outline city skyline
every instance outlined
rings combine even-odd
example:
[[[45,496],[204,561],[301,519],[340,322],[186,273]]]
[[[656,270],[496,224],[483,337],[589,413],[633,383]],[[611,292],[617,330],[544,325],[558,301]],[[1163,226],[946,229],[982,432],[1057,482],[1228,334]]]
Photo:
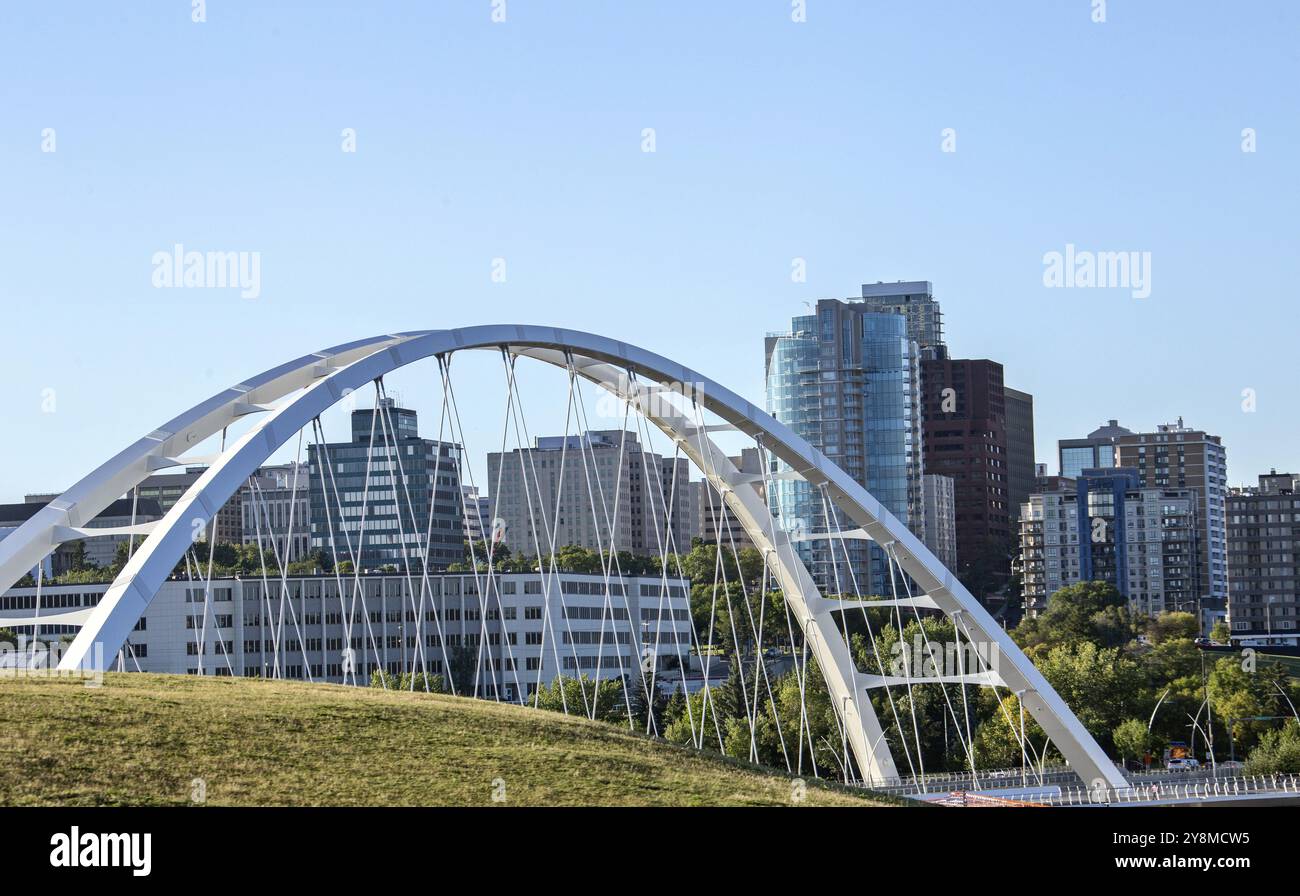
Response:
[[[1174,424],[1186,419],[1188,425],[1218,435],[1228,428],[1215,426],[1212,421],[1192,420],[1177,412],[1162,416],[1158,414],[1143,419],[1103,418],[1094,423],[1079,419],[1074,429],[1048,434],[1038,422],[1044,417],[1060,419],[1059,411],[1053,414],[1053,400],[1026,390],[1032,395],[1035,407],[1034,431],[1035,463],[1045,464],[1051,474],[1066,473],[1060,470],[1060,443],[1066,441],[1085,441],[1088,433],[1114,423],[1137,432],[1151,432],[1162,426]],[[84,466],[50,474],[65,476],[62,483],[43,480],[39,471],[50,468],[41,451],[28,458],[28,465],[8,465],[0,475],[0,488],[10,491],[0,491],[0,502],[21,503],[30,495],[56,495],[95,465],[95,450],[88,447],[79,455],[84,455]],[[1240,450],[1225,437],[1224,443],[1227,450],[1228,488],[1249,487],[1257,476],[1273,469],[1300,468],[1300,458],[1293,463],[1280,452],[1272,452],[1256,444],[1245,443]],[[321,419],[327,439],[346,439],[349,427],[343,412],[333,408],[330,415]],[[159,394],[158,416],[150,417],[142,404],[137,404],[122,410],[142,424],[152,419],[154,426],[169,415],[166,406],[167,395]],[[481,473],[490,450],[484,449],[467,458],[467,462]],[[1263,456],[1259,468],[1246,469],[1243,462],[1235,459],[1243,455],[1247,457]],[[414,409],[427,409],[427,396],[413,395],[409,405]],[[741,393],[757,405],[763,405],[762,389],[756,394]],[[846,296],[824,298],[849,303],[862,300],[850,293]],[[990,354],[971,353],[970,360],[1000,360]],[[759,340],[780,330],[780,326],[765,329]],[[197,393],[193,396],[178,396],[178,400],[199,399],[209,393]],[[286,448],[280,450],[279,459],[292,462]],[[359,399],[346,407],[348,412],[363,405]],[[817,303],[808,300],[799,305],[806,311]],[[210,391],[215,392],[225,387],[213,382]],[[699,471],[691,468],[692,479],[699,479]],[[392,393],[402,401],[401,391],[393,388]],[[960,353],[950,348],[948,353],[956,358]],[[42,416],[53,417],[58,414],[41,411]],[[120,447],[124,447],[134,439],[127,438]],[[23,470],[38,471],[29,477]],[[1015,363],[1004,363],[1003,367],[1012,368]],[[476,427],[469,425],[467,430],[475,433]],[[881,281],[873,281],[862,285],[876,285]],[[291,353],[299,353],[298,347],[292,347]],[[302,347],[301,353],[306,354],[311,350]],[[892,282],[905,283],[910,281],[899,280]],[[936,295],[945,311],[942,299]],[[1239,409],[1237,413],[1250,414]]]

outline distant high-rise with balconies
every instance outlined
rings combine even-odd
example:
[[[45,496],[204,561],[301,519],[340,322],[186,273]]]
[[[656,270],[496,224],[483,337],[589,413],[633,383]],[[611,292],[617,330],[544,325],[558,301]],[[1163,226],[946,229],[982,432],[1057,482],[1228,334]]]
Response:
[[[1030,496],[1020,513],[1020,559],[1024,608],[1031,616],[1042,611],[1050,597],[1061,588],[1083,581],[1105,581],[1115,586],[1136,612],[1153,615],[1168,611],[1197,612],[1200,603],[1197,573],[1198,543],[1201,530],[1198,520],[1199,495],[1194,489],[1140,486],[1137,470],[1111,467],[1084,470],[1077,480],[1055,476],[1046,490]]]
[[[1226,454],[1221,438],[1186,426],[1180,416],[1176,423],[1158,425],[1154,432],[1119,435],[1116,442],[1118,453],[1117,465],[1136,469],[1141,487],[1194,489],[1199,494],[1198,521],[1201,526],[1199,574],[1201,597],[1222,607],[1228,596],[1225,501],[1227,485]]]
[[[942,315],[939,304],[933,294],[933,284],[928,281],[897,281],[892,283],[863,284],[861,290],[861,300],[853,299],[846,300],[871,312],[902,314],[906,319],[907,336],[917,343],[922,358],[942,358],[947,356],[947,349],[943,337]]]
[[[1277,645],[1300,646],[1300,533],[1300,475],[1273,472],[1258,476],[1258,486],[1231,490],[1226,497],[1228,568],[1228,614],[1232,641],[1240,645]]]
[[[566,435],[535,437],[533,446],[487,454],[487,471],[493,490],[489,500],[490,535],[504,541],[515,554],[546,557],[570,544],[607,553],[627,551],[646,557],[688,551],[698,532],[699,493],[689,480],[690,463],[685,457],[660,455],[641,443],[635,431],[605,430]]]
[[[957,565],[954,482],[950,477],[926,473],[923,477],[922,496],[922,520],[923,528],[922,539],[926,546],[948,570],[955,570]]]

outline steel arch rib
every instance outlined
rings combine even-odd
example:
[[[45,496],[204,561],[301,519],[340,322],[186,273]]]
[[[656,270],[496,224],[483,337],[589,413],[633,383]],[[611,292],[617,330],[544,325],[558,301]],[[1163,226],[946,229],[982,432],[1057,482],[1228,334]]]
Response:
[[[609,366],[601,372],[593,365],[578,372],[608,388],[611,371],[631,371],[657,382],[692,384],[696,399],[707,409],[749,436],[761,438],[765,447],[815,487],[824,487],[835,505],[880,544],[892,547],[900,566],[947,615],[961,619],[970,636],[996,646],[1001,660],[999,675],[1085,781],[1101,786],[1126,787],[1124,777],[1010,638],[924,545],[867,491],[795,433],[750,402],[692,370],[644,349],[589,333],[539,326],[494,325],[387,335],[350,343],[297,359],[214,396],[122,451],[0,542],[0,588],[6,589],[55,547],[55,527],[81,526],[160,465],[248,413],[289,397],[222,453],[152,532],[112,584],[65,655],[60,667],[83,668],[94,661],[96,641],[104,645],[104,655],[115,653],[191,541],[192,520],[208,521],[264,460],[314,418],[355,389],[415,361],[460,350],[504,347],[562,366],[568,353]],[[893,767],[865,688],[854,689],[841,673],[849,653],[832,619],[836,602],[821,597],[788,543],[776,539],[767,505],[748,489],[733,489],[724,481],[726,501],[758,544],[773,552],[791,597],[808,596],[799,620],[815,650],[824,647],[827,684],[838,703],[858,725],[853,747],[859,766],[871,781],[891,776]],[[681,430],[691,424],[646,415],[687,450],[692,442]],[[694,462],[726,460],[707,437],[692,449]],[[735,476],[734,468],[718,464],[724,475]]]

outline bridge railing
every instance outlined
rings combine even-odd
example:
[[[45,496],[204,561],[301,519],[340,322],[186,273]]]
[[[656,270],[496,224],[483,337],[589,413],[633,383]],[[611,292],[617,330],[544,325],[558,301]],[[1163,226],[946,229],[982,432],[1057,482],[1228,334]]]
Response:
[[[1041,769],[1026,767],[1012,767],[992,769],[981,769],[976,774],[968,771],[928,773],[923,777],[919,775],[894,778],[885,782],[871,785],[872,790],[898,795],[906,795],[982,789],[1001,789],[1030,786],[1060,785],[1076,783],[1082,786],[1082,782],[1077,773],[1067,766],[1048,766]]]
[[[880,784],[873,784],[871,789],[895,795],[915,795],[930,793],[964,792],[982,790],[995,790],[1008,793],[1018,789],[1024,792],[1030,787],[1038,794],[1043,787],[1058,786],[1087,792],[1089,786],[1069,766],[1060,765],[1041,768],[1013,767],[980,770],[975,774],[968,772],[944,772],[895,778]],[[1164,785],[1191,783],[1212,785],[1214,781],[1226,781],[1244,776],[1244,767],[1205,766],[1195,769],[1152,769],[1124,772],[1133,788],[1142,788],[1154,783]]]
[[[1043,806],[1095,806],[1168,802],[1178,800],[1208,800],[1242,796],[1270,794],[1290,794],[1300,796],[1300,775],[1290,774],[1258,775],[1250,776],[1238,774],[1197,781],[1154,782],[1121,789],[1105,789],[1080,787],[1067,787],[1054,794],[1007,791],[998,795],[1008,800],[1017,800]]]

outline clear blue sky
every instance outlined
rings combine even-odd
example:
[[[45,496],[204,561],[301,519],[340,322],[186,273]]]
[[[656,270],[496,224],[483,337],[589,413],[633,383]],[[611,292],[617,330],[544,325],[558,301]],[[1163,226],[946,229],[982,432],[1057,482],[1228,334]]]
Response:
[[[1081,436],[1110,417],[1142,429],[1178,417],[1224,436],[1234,483],[1270,467],[1300,469],[1296,390],[1300,150],[1300,3],[1110,0],[1104,25],[1091,22],[1091,0],[808,2],[808,22],[791,23],[788,0],[697,2],[508,0],[506,23],[492,24],[490,0],[352,3],[209,0],[206,24],[191,23],[189,1],[55,4],[13,1],[0,7],[0,295],[6,325],[0,501],[67,486],[117,450],[211,393],[290,357],[367,334],[494,322],[546,323],[593,330],[652,348],[762,401],[762,338],[817,298],[852,296],[864,280],[931,279],[942,302],[953,354],[1003,361],[1009,383],[1036,395],[1038,458],[1055,464],[1055,439]],[[262,295],[248,300],[232,290],[152,289],[152,254],[180,242],[193,249],[260,251]],[[1152,252],[1152,296],[1137,301],[1125,290],[1044,289],[1042,256],[1069,243],[1086,249]],[[340,130],[356,128],[357,153],[340,152]],[[807,259],[807,283],[790,282],[793,257]],[[492,258],[507,259],[507,283],[490,281]],[[941,153],[942,129],[956,129],[957,153]],[[1258,152],[1240,151],[1245,127],[1257,129]],[[656,129],[657,152],[641,152],[642,128]],[[1257,412],[1241,412],[1244,388],[1257,390]],[[44,128],[55,129],[57,152],[40,151]],[[43,413],[45,389],[55,389],[56,412]]]

